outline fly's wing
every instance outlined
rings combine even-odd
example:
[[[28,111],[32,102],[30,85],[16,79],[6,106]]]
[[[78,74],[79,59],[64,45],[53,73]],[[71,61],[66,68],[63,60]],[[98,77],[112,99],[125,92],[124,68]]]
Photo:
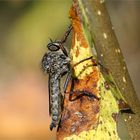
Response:
[[[103,66],[101,66],[102,74],[103,72],[103,77],[105,78],[107,86],[109,87],[113,94],[113,95],[116,99],[118,103],[120,111],[125,112],[126,111],[127,112],[128,110],[129,113],[133,113],[133,112],[130,107],[127,103],[127,102],[123,96],[122,95],[122,94],[119,89],[112,76],[108,69]]]
[[[51,96],[50,83],[50,76],[49,74],[48,81],[48,85],[49,97],[49,114],[51,117],[51,111],[52,105],[51,100]]]

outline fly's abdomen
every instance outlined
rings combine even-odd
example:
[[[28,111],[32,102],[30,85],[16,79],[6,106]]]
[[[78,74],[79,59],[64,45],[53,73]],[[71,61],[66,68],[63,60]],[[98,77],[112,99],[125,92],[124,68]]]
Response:
[[[52,120],[52,122],[50,126],[50,128],[51,130],[58,125],[59,122],[61,117],[61,108],[62,100],[62,96],[60,92],[60,80],[56,74],[55,76],[51,76],[50,79],[50,107],[52,108],[50,108]]]

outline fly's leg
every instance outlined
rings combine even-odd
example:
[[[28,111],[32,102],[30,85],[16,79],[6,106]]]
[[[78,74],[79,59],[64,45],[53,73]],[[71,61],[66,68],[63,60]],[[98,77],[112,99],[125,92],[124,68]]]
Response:
[[[93,66],[95,66],[99,65],[104,72],[108,73],[109,71],[109,69],[104,66],[101,62],[97,62],[94,58],[93,60],[93,57],[88,58],[91,59],[93,63]]]
[[[69,99],[70,101],[73,94],[74,87],[74,83],[75,79],[72,75],[72,72],[70,71],[67,76],[66,80],[65,81],[64,88],[64,92],[65,94],[68,86],[68,84],[70,81],[71,80],[70,92],[68,92],[69,94]]]
[[[70,25],[64,35],[62,39],[61,40],[62,44],[65,43],[72,29],[72,25]]]
[[[100,65],[102,69],[106,69],[104,70],[108,71],[108,69],[104,67],[102,63],[98,62],[94,59],[93,60],[93,56],[91,56],[89,57],[84,59],[73,65],[74,68],[76,66],[83,62],[91,59],[93,63],[93,67],[94,66]]]
[[[70,90],[69,94],[70,92],[69,99],[70,100],[72,100],[72,96],[74,92],[74,89],[75,77],[73,77],[73,68],[79,64],[90,59],[93,59],[92,55],[91,57],[84,59],[80,61],[74,65],[73,66],[68,74],[64,84],[64,88],[62,89],[64,89],[64,93],[66,93],[66,90],[68,86],[69,81],[71,80],[71,85]],[[83,94],[88,95],[91,96],[88,94],[89,93],[84,91],[83,93],[85,93]],[[78,91],[79,92],[75,91],[78,93],[82,93],[83,92],[81,90],[80,92]],[[93,95],[92,94],[92,96],[93,96]]]
[[[67,83],[69,83],[70,80],[71,79],[71,85],[69,93],[69,99],[70,101],[74,101],[74,100],[78,99],[83,96],[87,96],[91,98],[95,98],[95,99],[99,100],[99,98],[91,92],[90,92],[86,90],[80,90],[82,91],[78,90],[75,90],[74,92],[74,88],[75,78],[71,77],[70,78],[70,79],[69,78],[69,77],[66,79],[69,79],[69,80],[65,80],[67,81],[64,83],[66,83],[65,86],[66,87],[67,87]],[[73,99],[72,97],[75,92],[76,94],[76,98]],[[64,93],[66,93],[66,88],[65,91]]]
[[[73,100],[71,96],[70,101],[74,101],[84,96],[87,96],[94,99],[94,98],[98,100],[99,100],[99,98],[91,92],[90,92],[86,90],[80,90],[82,91],[79,90],[77,90],[72,92],[75,93],[76,93],[77,96],[76,96]]]
[[[73,65],[74,68],[76,66],[83,62],[91,59],[91,60],[95,60],[93,58],[93,56],[91,56],[89,57],[84,59],[80,61]],[[96,65],[97,65],[97,64],[96,63]]]
[[[83,96],[87,96],[91,98],[95,98],[95,99],[99,100],[99,98],[91,92],[90,92],[86,90],[78,90],[74,91],[74,85],[75,79],[73,76],[72,79],[70,91],[69,99],[70,101],[74,101],[74,100],[78,99]],[[83,62],[91,59],[93,63],[91,66],[97,66],[97,64],[95,60],[95,58],[94,60],[92,55],[91,57],[84,59],[75,64],[72,69],[76,66]],[[75,97],[77,98],[72,99],[73,92],[74,94],[75,92],[77,96]]]
[[[69,94],[70,92],[69,96],[69,100],[72,101],[72,96],[74,92],[73,93],[74,89],[75,78],[72,78],[70,91]]]
[[[71,70],[67,75],[64,85],[64,89],[63,87],[64,91],[65,94],[66,92],[66,90],[68,86],[69,81],[73,78],[72,77]]]
[[[99,65],[100,66],[102,71],[106,73],[110,72],[109,71],[109,69],[104,66],[101,62],[97,62],[97,60],[92,58],[94,57],[92,55],[91,57],[84,59],[73,65],[73,67],[75,67],[81,63],[83,62],[91,59],[93,63],[92,65],[88,65],[87,67],[92,66],[98,66]]]
[[[60,119],[58,124],[57,131],[58,132],[61,127],[61,119]],[[61,117],[62,119],[62,114]]]
[[[60,47],[60,48],[67,57],[68,57],[68,54],[66,50],[63,45],[66,41],[72,29],[72,25],[70,25],[68,29],[65,33],[63,37],[60,42],[61,42]]]
[[[64,93],[66,93],[66,90],[68,86],[69,81],[71,80],[71,85],[69,95],[69,100],[72,101],[81,97],[82,96],[88,96],[92,98],[96,98],[98,101],[99,99],[97,96],[90,92],[86,90],[79,91],[81,90],[74,91],[74,85],[76,78],[75,80],[75,76],[74,78],[72,74],[73,72],[73,68],[83,62],[91,59],[93,62],[94,63],[90,66],[97,66],[97,62],[96,64],[95,59],[93,59],[92,55],[91,57],[84,59],[80,61],[74,65],[73,66],[70,71],[68,75],[67,76],[64,86]],[[78,96],[74,99],[72,99],[73,92],[74,94],[75,92]]]

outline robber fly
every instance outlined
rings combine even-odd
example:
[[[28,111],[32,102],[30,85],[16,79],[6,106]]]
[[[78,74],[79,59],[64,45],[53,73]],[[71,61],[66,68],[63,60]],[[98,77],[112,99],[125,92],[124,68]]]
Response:
[[[62,107],[63,99],[60,89],[60,81],[61,77],[65,75],[65,74],[69,72],[70,68],[70,60],[67,53],[66,49],[63,46],[63,45],[66,41],[68,36],[70,33],[72,29],[72,26],[70,26],[64,36],[62,40],[58,41],[51,41],[47,46],[47,47],[49,51],[46,53],[45,54],[42,59],[42,66],[43,70],[49,74],[48,82],[49,94],[49,114],[50,114],[52,118],[52,122],[50,126],[50,130],[51,130],[58,125],[60,120],[61,116]]]
[[[47,47],[49,51],[46,53],[45,54],[42,59],[42,66],[43,70],[49,74],[48,82],[49,94],[49,114],[51,115],[52,119],[51,125],[50,126],[50,130],[51,130],[59,124],[61,117],[62,107],[63,101],[63,97],[60,90],[60,81],[63,75],[68,74],[64,85],[64,93],[66,93],[66,91],[69,81],[72,80],[71,84],[70,93],[69,99],[71,100],[72,94],[75,92],[75,93],[80,95],[82,94],[88,96],[97,98],[96,96],[89,92],[85,90],[84,91],[74,91],[74,83],[75,79],[73,75],[72,68],[70,64],[70,59],[66,50],[64,47],[64,43],[65,43],[72,29],[72,26],[70,26],[66,32],[62,40],[58,41],[51,41],[47,46]],[[77,63],[75,66],[82,62],[93,58],[91,57],[89,57]]]

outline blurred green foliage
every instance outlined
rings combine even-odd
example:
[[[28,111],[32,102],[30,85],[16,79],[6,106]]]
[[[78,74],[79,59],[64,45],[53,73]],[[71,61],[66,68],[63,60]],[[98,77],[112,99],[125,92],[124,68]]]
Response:
[[[12,137],[33,137],[41,139],[55,139],[55,133],[49,130],[49,124],[50,122],[48,112],[48,96],[47,81],[42,73],[40,65],[42,57],[47,50],[46,46],[48,43],[50,38],[55,39],[60,39],[69,25],[70,21],[68,16],[69,10],[71,6],[72,0],[8,0],[4,1],[0,1],[0,115],[0,139],[10,138],[15,139]]]
[[[72,2],[71,0],[58,0],[60,1],[55,0],[51,0],[31,1],[22,1],[24,0],[16,1],[12,1],[8,0],[10,1],[1,1],[0,4],[0,43],[1,41],[0,50],[0,59],[1,59],[0,63],[8,64],[8,68],[11,65],[18,69],[35,68],[39,69],[38,68],[40,64],[41,58],[44,53],[46,49],[45,45],[48,43],[49,39],[50,38],[54,39],[58,39],[62,36],[66,29],[69,24],[68,12]],[[3,70],[7,67],[2,67]]]

